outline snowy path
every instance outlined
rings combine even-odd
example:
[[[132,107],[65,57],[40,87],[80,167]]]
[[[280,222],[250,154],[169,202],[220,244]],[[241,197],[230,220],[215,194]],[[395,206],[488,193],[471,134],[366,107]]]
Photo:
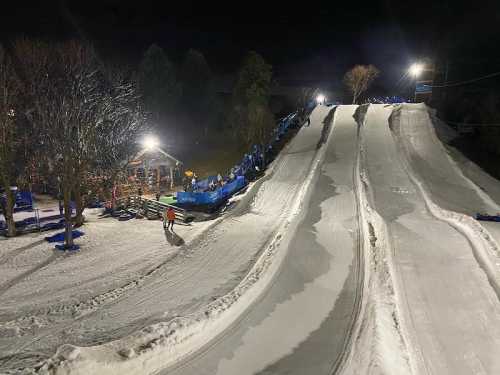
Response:
[[[356,124],[352,116],[357,106],[342,106],[336,110],[333,130],[324,157],[324,161],[311,189],[308,203],[303,206],[304,216],[295,234],[289,233],[293,238],[281,270],[268,291],[229,331],[206,349],[173,368],[165,370],[166,374],[330,374],[336,367],[343,354],[349,333],[356,316],[360,296],[359,237],[356,201],[353,189],[353,171],[356,154]]]
[[[170,246],[161,228],[161,222],[146,220],[119,222],[115,219],[109,218],[99,219],[95,212],[86,213],[90,222],[82,229],[86,234],[77,241],[82,248],[80,252],[69,254],[54,251],[54,246],[43,239],[52,232],[26,235],[10,240],[3,240],[0,252],[0,290],[2,301],[0,308],[0,315],[4,321],[11,313],[20,314],[36,313],[50,306],[70,305],[121,286],[128,281],[136,278],[162,261],[170,257],[177,252],[178,248]],[[177,230],[188,244],[199,234],[208,227],[209,223],[197,223],[191,227],[178,225]],[[35,277],[19,277],[28,272],[38,270]],[[9,288],[3,287],[15,278],[20,279]],[[50,267],[39,267],[51,259]]]
[[[330,110],[326,107],[318,107],[311,116],[311,126],[302,128],[276,161],[271,175],[258,184],[224,220],[206,230],[200,230],[201,235],[192,237],[180,249],[169,255],[171,247],[165,245],[165,238],[158,240],[158,236],[164,236],[157,221],[153,232],[135,233],[134,239],[128,238],[127,252],[136,252],[131,264],[127,264],[125,255],[117,247],[112,255],[119,258],[124,268],[131,267],[134,274],[122,288],[124,280],[119,283],[113,282],[113,260],[94,258],[89,262],[85,257],[86,253],[82,250],[68,272],[61,271],[61,264],[68,262],[68,257],[57,258],[36,272],[37,277],[20,280],[11,286],[0,296],[3,318],[0,323],[6,327],[0,337],[0,367],[10,368],[31,365],[42,358],[52,355],[60,344],[67,343],[84,346],[105,342],[122,337],[150,324],[193,312],[230,290],[241,280],[286,216],[292,201],[304,182],[317,150],[323,127],[323,121]],[[87,281],[90,290],[84,297],[91,300],[82,312],[69,281],[60,281],[65,278],[84,288]],[[40,311],[39,306],[45,303],[51,304],[60,300],[71,301],[72,308],[59,310],[57,314],[48,316],[45,310]],[[94,285],[100,282],[111,285],[115,288],[104,295],[104,303],[91,299],[94,286],[102,294],[107,288],[98,288]],[[40,261],[51,259],[52,253],[49,246],[41,245],[43,249],[34,248],[27,256],[41,257]],[[40,298],[37,283],[39,279],[44,280],[42,288],[45,292]],[[151,253],[154,248],[151,265],[141,255]],[[189,232],[178,226],[178,234],[182,237],[187,237]],[[25,321],[33,322],[19,333],[15,328],[23,325]],[[15,270],[3,280],[8,282],[17,276]],[[84,282],[86,272],[91,272],[95,276]],[[9,272],[15,267],[7,263],[4,268]],[[110,237],[119,244],[123,243],[120,238]],[[152,275],[147,275],[152,266],[155,271]],[[50,297],[49,290],[54,290],[55,296]],[[140,283],[133,283],[139,277]]]
[[[404,156],[398,152],[388,125],[388,118],[393,108],[373,105],[368,110],[364,135],[368,175],[374,195],[374,204],[379,214],[387,221],[404,303],[403,308],[414,348],[419,352],[419,373],[440,374],[495,374],[500,372],[500,303],[483,270],[479,267],[468,239],[448,224],[435,218],[427,209],[423,197],[410,180],[401,161]],[[478,195],[471,194],[471,190],[463,191],[466,186],[458,185],[457,190],[462,191],[462,199],[471,196],[471,205]],[[436,184],[433,196],[438,196],[452,188],[447,180],[441,191]],[[431,169],[430,180],[439,181]],[[424,175],[427,169],[423,168],[419,171]]]

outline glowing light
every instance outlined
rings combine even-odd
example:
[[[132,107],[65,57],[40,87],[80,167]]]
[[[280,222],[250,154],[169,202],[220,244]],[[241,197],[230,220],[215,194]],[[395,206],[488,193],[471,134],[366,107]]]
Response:
[[[149,135],[142,140],[142,144],[144,148],[148,150],[152,150],[158,147],[159,145],[159,141],[155,136]]]
[[[424,68],[422,64],[416,63],[415,63],[410,66],[409,71],[410,74],[415,77],[419,76],[422,72]]]
[[[318,104],[322,104],[324,103],[326,98],[325,97],[324,95],[320,94],[316,97],[316,100]]]

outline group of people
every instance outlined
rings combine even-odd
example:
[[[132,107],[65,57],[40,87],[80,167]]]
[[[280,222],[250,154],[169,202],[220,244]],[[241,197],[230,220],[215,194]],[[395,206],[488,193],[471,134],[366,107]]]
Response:
[[[186,171],[183,184],[185,192],[197,192],[214,191],[228,183],[234,181],[237,176],[245,176],[246,180],[252,180],[264,170],[269,160],[271,160],[275,151],[273,145],[280,140],[290,127],[298,126],[300,123],[297,113],[293,113],[280,121],[278,125],[273,131],[273,140],[267,146],[263,145],[253,145],[249,153],[245,153],[241,162],[233,167],[225,179],[219,173],[215,180],[213,177],[206,180],[199,181],[195,173],[191,171]],[[308,117],[306,121],[308,126],[310,125],[310,120]]]
[[[194,172],[190,181],[186,175],[184,183],[184,187],[185,191],[193,192],[204,191],[214,191],[218,188],[224,186],[226,182],[220,173],[215,177],[217,178],[212,178],[208,180],[208,184],[204,185],[202,180],[202,187],[199,182],[195,173]],[[229,179],[231,180],[231,177]]]
[[[226,183],[220,173],[216,176],[216,180],[212,179],[209,181],[208,190],[211,191],[215,191],[218,187],[222,187]]]
[[[185,191],[195,191],[196,186],[197,182],[197,177],[195,173],[191,171],[186,171],[183,180],[183,186]]]
[[[245,154],[240,164],[233,167],[230,172],[230,179],[233,180],[239,175],[244,176],[248,180],[253,180],[259,173],[265,169],[266,164],[266,160],[264,151],[262,147],[254,145],[251,152],[247,154]],[[266,155],[269,151],[267,149]]]

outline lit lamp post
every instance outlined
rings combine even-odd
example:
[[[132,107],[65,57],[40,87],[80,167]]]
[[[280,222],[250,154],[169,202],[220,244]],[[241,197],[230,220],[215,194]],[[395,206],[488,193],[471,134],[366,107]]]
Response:
[[[416,79],[422,72],[424,68],[422,64],[418,63],[415,63],[410,66],[409,71],[410,75],[414,77]]]
[[[149,151],[156,151],[158,148],[160,143],[159,142],[158,138],[153,135],[146,135],[141,142],[144,149],[144,150]],[[145,176],[146,182],[151,188],[152,184],[152,181],[150,181],[149,174],[150,170],[150,166],[146,158],[144,174]],[[157,186],[159,192],[160,184],[160,172],[159,167],[156,172],[157,178]]]
[[[145,150],[151,151],[159,147],[159,140],[155,136],[149,135],[143,138],[142,142],[141,142]]]
[[[426,60],[425,63],[419,62],[412,64],[408,70],[409,75],[415,80],[415,90],[414,101],[417,102],[417,96],[421,101],[428,102],[432,95],[433,84],[434,76],[434,65],[431,60]]]
[[[325,103],[325,99],[326,99],[324,95],[322,94],[318,94],[316,98],[316,102],[320,105]]]
[[[420,76],[424,69],[423,65],[419,63],[413,63],[410,67],[408,71],[410,75],[411,76],[412,76],[415,81],[414,101],[415,102],[416,102],[417,94],[417,90],[418,86],[417,83],[417,78]]]
[[[141,143],[145,151],[157,151],[168,158],[170,161],[174,160],[177,164],[181,164],[181,162],[163,150],[160,146],[160,141],[156,136],[152,135],[147,135],[142,139]],[[174,177],[173,168],[171,163],[169,167],[170,181],[170,186],[172,190],[174,186]],[[160,169],[158,166],[157,172],[157,176],[158,190],[160,187]]]

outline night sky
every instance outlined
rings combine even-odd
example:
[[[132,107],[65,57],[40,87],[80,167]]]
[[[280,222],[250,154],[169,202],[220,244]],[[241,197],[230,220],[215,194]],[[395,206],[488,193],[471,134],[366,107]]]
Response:
[[[326,87],[339,82],[344,72],[355,63],[373,63],[383,72],[378,86],[390,91],[395,89],[398,81],[411,61],[422,56],[445,57],[460,61],[476,62],[476,70],[488,73],[496,66],[500,69],[500,4],[494,1],[469,2],[449,1],[410,2],[406,1],[336,2],[277,2],[235,1],[231,3],[212,1],[195,2],[183,1],[163,1],[151,2],[142,0],[132,1],[103,0],[99,2],[89,1],[13,1],[3,4],[2,39],[5,44],[19,35],[42,37],[55,40],[78,37],[92,41],[104,59],[114,60],[133,65],[137,63],[145,49],[152,43],[162,46],[173,61],[180,61],[188,48],[196,48],[204,53],[213,71],[220,75],[235,73],[246,51],[253,49],[262,54],[273,66],[276,78],[284,84],[311,83]],[[464,67],[460,75],[468,75]]]

